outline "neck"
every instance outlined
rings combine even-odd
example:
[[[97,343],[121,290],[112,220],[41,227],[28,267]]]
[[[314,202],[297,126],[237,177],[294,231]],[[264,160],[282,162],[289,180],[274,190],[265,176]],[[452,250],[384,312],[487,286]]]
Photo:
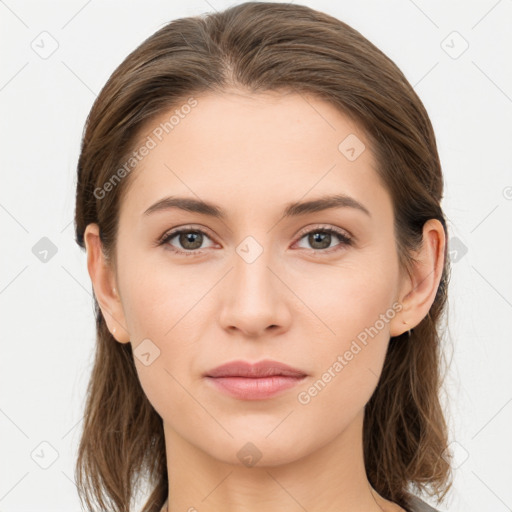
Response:
[[[281,512],[307,510],[321,510],[325,512],[376,512],[402,510],[396,506],[380,497],[371,487],[366,475],[364,464],[362,434],[363,410],[353,423],[324,446],[297,460],[278,453],[278,446],[273,447],[273,458],[265,464],[263,456],[254,466],[244,466],[236,456],[232,462],[213,457],[198,447],[193,445],[164,423],[169,482],[168,511],[235,512],[258,512],[262,510],[269,512]],[[247,442],[245,438],[232,444],[241,447]],[[251,452],[251,447],[245,447],[246,452]]]

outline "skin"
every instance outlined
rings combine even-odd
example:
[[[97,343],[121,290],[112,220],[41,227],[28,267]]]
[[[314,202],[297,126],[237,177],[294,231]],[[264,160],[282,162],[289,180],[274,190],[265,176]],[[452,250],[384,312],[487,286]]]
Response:
[[[88,267],[96,296],[111,332],[119,343],[132,343],[134,349],[148,337],[161,353],[148,367],[134,357],[140,382],[150,402],[163,418],[170,484],[169,511],[262,511],[387,512],[404,510],[379,496],[371,487],[365,475],[362,446],[363,411],[378,382],[390,338],[416,326],[428,314],[441,278],[445,240],[441,222],[432,219],[424,225],[424,243],[411,276],[400,272],[395,244],[391,198],[376,175],[376,165],[365,132],[331,105],[313,97],[275,92],[255,95],[237,89],[196,97],[198,105],[144,158],[130,177],[130,187],[121,206],[116,269],[108,265],[101,252],[96,223],[86,228]],[[257,361],[271,358],[308,372],[308,377],[297,386],[267,400],[255,401],[235,399],[218,391],[204,381],[203,372],[234,359]],[[402,307],[355,357],[306,405],[298,403],[298,393],[309,389],[361,333],[397,302]],[[282,218],[283,206],[291,201],[308,200],[337,192],[354,197],[369,210],[371,217],[354,208],[334,208],[293,218]],[[142,213],[159,199],[170,194],[214,202],[228,212],[225,220],[174,208],[147,216]],[[205,230],[199,256],[173,254],[169,247],[185,251],[193,245],[176,237],[161,246],[154,245],[160,236],[176,227]],[[340,249],[330,253],[303,234],[328,226],[353,235],[353,245],[345,245],[334,234],[326,245]],[[337,149],[348,134],[355,134],[367,147],[353,162]],[[250,265],[235,250],[250,235],[264,250]],[[250,441],[262,455],[252,468],[242,464],[236,453]],[[170,117],[168,112],[151,123],[154,127]]]

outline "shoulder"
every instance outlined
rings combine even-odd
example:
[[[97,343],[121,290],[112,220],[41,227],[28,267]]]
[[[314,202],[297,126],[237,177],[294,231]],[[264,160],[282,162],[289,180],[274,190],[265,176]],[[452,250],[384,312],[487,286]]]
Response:
[[[408,504],[408,512],[439,512],[439,510],[432,507],[428,504],[416,496],[412,494],[408,494],[407,498]]]

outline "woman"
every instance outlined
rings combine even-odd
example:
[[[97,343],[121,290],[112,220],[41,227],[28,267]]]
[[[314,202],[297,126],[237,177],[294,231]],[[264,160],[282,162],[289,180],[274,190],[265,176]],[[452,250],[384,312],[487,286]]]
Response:
[[[87,253],[97,320],[97,351],[89,387],[76,471],[79,494],[90,510],[127,511],[145,481],[152,487],[142,511],[286,511],[358,512],[435,510],[412,493],[426,491],[441,501],[451,486],[446,424],[439,398],[442,358],[439,330],[446,302],[449,271],[446,248],[447,228],[441,205],[443,181],[433,128],[421,101],[395,64],[359,33],[341,21],[303,5],[249,2],[209,15],[174,20],[147,39],[115,70],[93,105],[85,129],[78,166],[75,225],[77,242]]]

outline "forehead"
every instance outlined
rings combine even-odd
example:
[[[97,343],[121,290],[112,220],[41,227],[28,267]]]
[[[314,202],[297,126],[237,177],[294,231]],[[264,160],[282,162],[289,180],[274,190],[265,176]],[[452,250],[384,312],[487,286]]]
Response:
[[[139,162],[130,177],[130,185],[121,207],[139,216],[151,204],[162,197],[173,194],[208,199],[234,209],[243,207],[256,208],[260,213],[267,205],[292,201],[307,195],[314,196],[337,192],[366,199],[370,202],[383,192],[375,170],[375,163],[365,133],[356,123],[332,105],[314,96],[295,93],[270,92],[254,94],[234,90],[221,93],[211,93],[194,97],[195,104],[186,100],[151,120],[140,132],[139,145],[145,141],[152,147]]]

